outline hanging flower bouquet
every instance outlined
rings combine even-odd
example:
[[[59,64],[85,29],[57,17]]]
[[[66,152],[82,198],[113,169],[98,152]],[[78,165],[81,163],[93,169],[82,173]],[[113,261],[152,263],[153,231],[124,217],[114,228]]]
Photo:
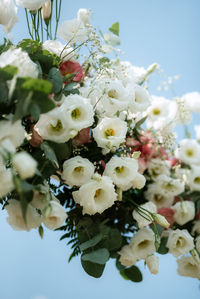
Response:
[[[108,33],[99,35],[90,23],[91,10],[79,9],[76,19],[65,21],[59,25],[61,6],[61,0],[16,0],[16,4],[25,8],[28,29],[31,38],[22,40],[15,46],[7,39],[0,47],[0,202],[8,214],[7,222],[16,230],[29,230],[37,228],[42,238],[44,227],[62,232],[61,240],[67,238],[73,250],[68,260],[80,254],[82,267],[91,276],[100,277],[109,258],[116,259],[116,266],[123,278],[138,282],[142,280],[142,275],[136,264],[138,260],[144,260],[152,274],[156,274],[158,270],[158,254],[170,253],[178,258],[178,274],[200,279],[200,146],[197,140],[187,138],[180,141],[178,145],[173,131],[176,124],[188,124],[192,119],[192,111],[200,111],[200,95],[196,93],[188,94],[180,98],[169,99],[149,95],[147,83],[150,75],[159,68],[155,63],[146,69],[133,66],[130,62],[120,61],[117,47],[120,43],[118,21],[111,26]],[[0,21],[5,32],[9,32],[17,20],[17,7],[12,0],[0,0]],[[196,126],[197,138],[200,141],[200,126]],[[57,32],[60,38],[65,41],[65,45],[56,40]]]

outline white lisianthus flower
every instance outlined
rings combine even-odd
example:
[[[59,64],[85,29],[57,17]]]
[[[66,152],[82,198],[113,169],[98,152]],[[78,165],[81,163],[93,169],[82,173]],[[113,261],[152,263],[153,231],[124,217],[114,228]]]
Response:
[[[51,8],[52,4],[51,6],[51,0],[46,0],[46,1],[42,6],[41,12],[43,20],[45,20],[45,21],[50,19],[52,11],[52,6]]]
[[[179,225],[183,225],[188,222],[194,219],[195,215],[195,207],[194,202],[190,201],[185,201],[183,202],[178,202],[171,208],[173,209],[175,213],[174,214],[174,219]]]
[[[187,182],[189,186],[191,191],[200,191],[200,166],[193,166],[190,172],[188,173]]]
[[[134,87],[134,91],[130,92],[130,97],[129,108],[132,113],[142,112],[146,111],[146,110],[150,105],[150,97],[147,91],[142,87],[138,85],[135,85]],[[133,89],[133,88],[131,84],[130,90]]]
[[[155,236],[152,230],[148,228],[145,227],[141,229],[131,238],[130,245],[131,246],[135,256],[137,260],[144,259],[148,258],[146,257],[152,254],[156,251],[155,244]]]
[[[159,187],[157,183],[152,183],[154,184],[149,184],[148,187],[147,191],[144,192],[144,195],[147,200],[151,201],[156,205],[158,209],[162,207],[171,207],[174,201],[174,196],[172,195],[166,194],[168,193],[163,193],[161,189],[160,191],[160,185]]]
[[[65,121],[67,127],[71,130],[77,130],[77,134],[79,130],[89,127],[93,124],[94,120],[94,111],[92,105],[91,105],[89,100],[78,95],[68,95],[70,96],[66,97],[63,103],[60,107],[60,111],[62,114]]]
[[[123,246],[121,250],[117,253],[120,255],[120,260],[119,258],[120,263],[124,266],[130,266],[134,265],[137,261],[137,260],[134,254],[132,247],[130,245],[127,245]]]
[[[132,187],[134,188],[141,189],[145,186],[146,180],[145,176],[141,174],[138,172],[137,172],[135,177],[133,181],[132,182]]]
[[[30,0],[32,1],[28,0],[16,0],[16,4],[19,6],[21,6],[27,9],[32,10],[37,10],[41,8],[42,6],[47,0]]]
[[[15,48],[17,49],[10,48],[10,49],[4,52],[0,55],[0,68],[10,65],[18,68],[17,77],[29,77],[36,78],[38,75],[38,66],[32,61],[27,53],[20,48]]]
[[[102,176],[97,179],[90,180],[89,182],[81,186],[79,190],[72,193],[74,200],[83,207],[83,214],[86,214],[93,215],[97,213],[103,213],[103,211],[107,209],[113,205],[117,198],[117,194],[116,194],[114,186],[110,178],[106,176]]]
[[[33,177],[36,171],[37,165],[37,161],[34,159],[32,157],[29,153],[25,152],[19,152],[15,154],[12,160],[12,164],[13,166],[17,171],[19,175],[22,179],[25,179]]]
[[[195,240],[195,246],[198,252],[200,253],[200,234]]]
[[[102,89],[98,86],[92,86],[92,84],[88,79],[87,81],[87,85],[85,85],[79,89],[80,93],[81,96],[85,98],[90,99],[91,104],[94,106],[100,101],[101,102],[99,99],[101,98],[102,94]]]
[[[169,196],[176,196],[180,194],[184,191],[185,187],[184,182],[183,182],[179,179],[175,179],[165,175],[159,175],[161,176],[157,177],[157,183],[161,191],[161,193],[165,194]]]
[[[80,20],[76,19],[71,19],[73,20],[69,20],[62,22],[58,30],[58,33],[59,37],[66,41],[67,43],[72,44],[79,42],[81,43],[87,40],[87,31],[84,26],[84,25]]]
[[[14,189],[14,185],[13,180],[12,173],[10,169],[2,169],[0,172],[0,198],[5,196]]]
[[[164,174],[168,176],[170,175],[170,161],[164,160],[162,160],[158,158],[154,159],[152,159],[148,165],[148,172],[151,178],[153,178],[155,181],[159,175]]]
[[[200,140],[200,125],[196,125],[195,127],[194,125],[196,136],[196,138],[199,142]]]
[[[63,119],[63,115],[60,110],[60,108],[56,108],[45,114],[41,114],[39,119],[34,128],[37,133],[45,140],[49,140],[54,141],[58,143],[61,143],[66,142],[71,138],[69,129],[66,125],[65,121]]]
[[[194,224],[192,228],[192,235],[196,235],[194,234],[200,235],[200,220],[195,221],[193,222]]]
[[[159,258],[157,256],[153,255],[149,255],[145,260],[149,270],[151,273],[152,274],[158,274],[159,268]]]
[[[110,161],[106,164],[106,169],[105,167],[104,175],[109,176],[117,187],[118,187],[124,191],[130,189],[132,186],[132,182],[136,176],[138,169],[138,162],[136,159],[127,157],[117,157],[113,156]]]
[[[110,118],[104,117],[101,121],[92,131],[93,131],[93,136],[99,147],[103,148],[109,151],[113,149],[114,148],[115,149],[119,148],[120,144],[124,142],[125,140],[126,135],[127,131],[127,122],[123,121],[118,118]]]
[[[190,110],[192,112],[200,112],[200,93],[198,92],[190,92],[192,93],[188,93],[183,96],[183,100],[184,99],[187,106]]]
[[[14,152],[15,151],[12,147],[16,148],[20,146],[23,142],[25,138],[25,131],[22,125],[20,120],[13,123],[10,121],[5,120],[1,120],[0,123],[0,147],[1,145],[4,149],[6,145],[6,151]]]
[[[66,182],[65,183],[72,187],[75,186],[80,186],[88,182],[91,178],[94,173],[95,168],[93,164],[87,159],[80,156],[76,156],[76,157],[69,159],[68,160],[64,162],[63,167],[62,179]]]
[[[11,30],[13,26],[14,26],[16,22],[18,22],[17,12],[17,8],[14,3],[13,0],[0,0],[0,24],[4,25],[3,26],[4,31],[8,34]]]
[[[140,229],[152,223],[154,220],[150,214],[151,213],[156,213],[157,213],[157,209],[156,205],[152,202],[148,202],[144,204],[143,204],[138,207],[139,211],[137,211],[137,209],[134,210],[132,214],[133,218],[137,221],[138,226]],[[140,210],[141,207],[141,212]],[[151,212],[149,213],[147,212]],[[143,216],[144,214],[144,218]]]
[[[43,209],[43,218],[42,220],[46,227],[52,230],[56,229],[62,226],[67,217],[67,216],[66,212],[64,208],[61,204],[54,200],[51,200],[49,203],[49,210],[47,207],[44,211]]]
[[[67,47],[60,42],[56,40],[46,40],[43,44],[42,46],[44,50],[46,50],[53,54],[54,54],[60,57],[63,63],[64,62],[68,60],[70,60],[72,61],[75,54],[72,47],[67,46]]]
[[[151,105],[147,110],[148,117],[147,122],[147,127],[149,128],[153,128],[156,130],[161,129],[167,126],[172,122],[173,122],[176,115],[177,109],[177,104],[174,102],[167,99],[163,97],[152,96],[152,100]]]
[[[200,279],[200,265],[196,263],[192,257],[190,256],[184,256],[177,260],[178,265],[178,269],[177,271],[179,275],[183,276],[196,278]]]
[[[119,112],[123,111],[128,108],[130,98],[128,89],[124,87],[121,81],[117,80],[106,79],[101,81],[100,80],[99,87],[102,91],[102,95],[97,105],[98,110],[104,112],[106,116],[111,117],[115,116],[117,112]]]
[[[85,25],[90,24],[90,19],[91,13],[92,13],[90,9],[80,8],[77,13],[77,19],[83,23]]]
[[[28,204],[26,211],[26,223],[24,220],[23,216],[20,202],[14,199],[10,199],[9,201],[8,199],[8,205],[5,206],[6,211],[7,209],[8,215],[7,222],[9,223],[14,230],[23,230],[30,231],[31,229],[39,227],[41,223],[42,219],[40,215],[38,213],[35,208]]]
[[[57,201],[59,202],[57,198],[49,191],[49,187],[45,186],[41,185],[43,186],[40,186],[40,191],[36,190],[34,190],[34,192],[32,200],[30,203],[33,207],[39,209],[41,211],[43,211],[48,206],[50,201],[52,200]]]
[[[200,145],[196,140],[192,139],[184,139],[180,141],[180,142],[177,149],[175,151],[175,157],[181,160],[185,163],[190,165],[191,164],[200,164]]]
[[[194,247],[194,240],[193,238],[186,229],[182,230],[178,229],[175,230],[171,230],[169,234],[168,240],[166,245],[169,249],[169,251],[173,256],[177,257],[181,255],[189,253],[189,251],[193,249]]]

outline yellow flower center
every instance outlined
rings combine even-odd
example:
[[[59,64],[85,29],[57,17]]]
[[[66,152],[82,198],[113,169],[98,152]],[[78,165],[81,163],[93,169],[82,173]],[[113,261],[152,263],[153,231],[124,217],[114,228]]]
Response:
[[[97,189],[95,193],[94,199],[95,198],[96,199],[101,195],[102,189]]]
[[[55,126],[51,124],[52,125],[50,125],[52,130],[54,131],[58,131],[57,132],[63,129],[63,126],[61,121],[59,120],[58,120]]]
[[[124,166],[120,166],[122,167],[116,167],[115,169],[116,173],[122,173],[124,170]]]
[[[192,149],[188,149],[186,150],[186,154],[188,157],[192,157],[194,154],[194,153]]]
[[[79,167],[75,167],[74,170],[76,172],[81,173],[79,172],[83,171],[83,167],[81,166],[77,166]]]
[[[111,98],[118,98],[118,93],[114,90],[112,89],[108,91],[108,96]]]
[[[75,109],[71,112],[71,114],[72,118],[76,119],[80,117],[81,115],[81,111],[77,108]]]
[[[109,129],[107,129],[104,133],[106,138],[111,137],[109,136],[114,136],[115,133],[113,129],[111,128]]]
[[[161,113],[160,109],[156,108],[153,109],[153,114],[156,115],[160,115]]]
[[[194,180],[194,183],[199,184],[200,184],[200,177],[196,177]]]

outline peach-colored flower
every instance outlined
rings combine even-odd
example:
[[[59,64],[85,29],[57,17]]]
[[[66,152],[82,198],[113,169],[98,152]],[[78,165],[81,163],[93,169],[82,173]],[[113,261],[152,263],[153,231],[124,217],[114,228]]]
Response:
[[[73,62],[69,60],[68,60],[63,63],[60,64],[59,69],[63,77],[69,74],[75,74],[75,75],[72,79],[73,82],[79,82],[83,79],[84,75],[84,71],[82,66],[77,62]]]

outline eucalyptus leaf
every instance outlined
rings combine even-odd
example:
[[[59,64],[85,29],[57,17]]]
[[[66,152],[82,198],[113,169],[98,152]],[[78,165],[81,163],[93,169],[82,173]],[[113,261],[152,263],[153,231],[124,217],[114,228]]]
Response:
[[[113,24],[112,25],[109,29],[109,31],[118,36],[119,36],[119,22],[116,22]]]
[[[63,84],[63,80],[62,76],[60,72],[56,67],[52,67],[49,72],[48,77],[48,78],[51,82],[53,86],[53,93],[58,94],[62,89]]]
[[[129,268],[122,269],[120,272],[121,275],[124,279],[133,281],[134,282],[141,282],[142,280],[142,274],[138,267],[137,266],[133,266]]]
[[[99,249],[98,249],[89,253],[82,255],[81,259],[84,261],[92,262],[93,263],[102,264],[102,265],[104,264],[108,261],[109,257],[109,251],[105,248],[101,248]]]
[[[101,277],[101,276],[103,273],[105,266],[105,264],[100,264],[94,263],[87,261],[85,261],[81,259],[81,263],[83,268],[87,274],[93,277],[97,278]]]
[[[96,245],[102,240],[102,236],[103,235],[99,234],[89,240],[81,244],[80,243],[80,247],[81,251],[83,251]]]
[[[47,159],[51,161],[55,167],[59,168],[58,160],[57,159],[56,155],[54,151],[47,142],[43,142],[40,147],[41,147],[41,148],[44,152]]]

